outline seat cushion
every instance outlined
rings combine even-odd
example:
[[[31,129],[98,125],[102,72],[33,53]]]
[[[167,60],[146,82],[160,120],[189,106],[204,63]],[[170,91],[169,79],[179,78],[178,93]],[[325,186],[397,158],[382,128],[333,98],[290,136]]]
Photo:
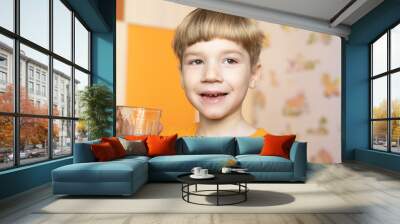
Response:
[[[185,155],[163,156],[155,157],[149,160],[149,170],[152,172],[159,171],[168,172],[172,171],[177,172],[190,172],[193,167],[202,167],[208,169],[213,172],[219,171],[227,162],[227,161],[231,159],[236,159],[230,155],[224,155],[208,154],[206,155]]]
[[[249,172],[293,172],[293,163],[289,160],[282,157],[272,156],[249,155],[240,155],[236,156],[237,161],[238,159],[239,165],[243,168],[247,168]]]
[[[191,155],[208,154],[222,154],[235,156],[235,138],[231,137],[181,137],[177,142],[177,154]]]
[[[140,161],[144,163],[147,163],[150,158],[151,157],[143,156],[128,156],[123,158],[111,161],[111,162],[115,163],[128,164],[130,166],[135,167],[137,163],[137,161]]]
[[[146,162],[151,158],[147,156],[133,155],[129,155],[131,156],[126,156],[126,157],[115,160],[113,161],[125,161],[138,160]]]
[[[134,173],[139,172],[147,172],[147,164],[145,161],[138,159],[120,159],[122,160],[117,160],[105,162],[100,162],[80,163],[72,164],[57,168],[52,173],[53,177],[53,181],[64,182],[130,182]]]

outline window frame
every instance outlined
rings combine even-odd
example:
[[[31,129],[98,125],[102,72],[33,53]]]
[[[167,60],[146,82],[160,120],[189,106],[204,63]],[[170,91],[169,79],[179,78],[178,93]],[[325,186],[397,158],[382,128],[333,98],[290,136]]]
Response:
[[[399,72],[400,72],[400,67],[395,68],[391,70],[391,33],[392,29],[400,25],[400,21],[397,21],[374,39],[368,44],[369,50],[369,100],[369,148],[370,150],[389,153],[394,154],[400,154],[400,152],[396,152],[392,151],[392,121],[400,121],[400,117],[393,117],[391,109],[392,104],[391,93],[391,82],[392,76]],[[387,103],[386,108],[387,112],[386,114],[386,118],[373,118],[373,82],[374,80],[382,77],[386,77],[387,96]],[[373,72],[373,44],[385,35],[387,33],[387,53],[386,51],[387,59],[386,71],[382,73],[374,75]],[[387,130],[386,131],[387,138],[386,139],[386,150],[381,150],[374,148],[373,123],[375,121],[386,121]]]
[[[67,59],[53,51],[53,20],[54,22],[53,13],[53,0],[48,0],[49,4],[49,45],[48,49],[27,39],[20,35],[20,0],[14,0],[13,3],[14,16],[13,21],[14,30],[12,31],[0,26],[0,34],[13,40],[14,47],[12,57],[12,73],[14,81],[14,87],[13,112],[4,112],[0,111],[0,116],[9,117],[13,118],[13,166],[0,168],[0,172],[17,168],[73,156],[75,139],[75,130],[76,122],[80,118],[75,116],[75,108],[72,107],[70,116],[53,115],[53,69],[53,59],[72,67],[71,68],[71,105],[75,104],[75,69],[87,74],[89,78],[88,86],[92,86],[91,52],[92,46],[91,42],[92,32],[87,25],[65,0],[59,0],[67,9],[71,11],[71,16],[70,20],[71,24],[71,59]],[[46,115],[21,113],[20,108],[20,45],[22,44],[48,56],[49,60],[48,65],[48,79],[45,90],[49,93],[45,93],[48,98],[48,111]],[[48,125],[47,147],[48,153],[47,158],[36,162],[21,164],[20,153],[20,118],[43,118],[47,119]],[[58,120],[71,122],[71,153],[67,155],[57,156],[53,155],[54,150],[53,143],[53,123]],[[75,63],[75,18],[81,23],[88,32],[88,70]],[[36,69],[34,69],[32,81],[35,87],[36,79]],[[26,76],[26,81],[30,81],[30,74],[27,72]],[[41,72],[39,78],[39,83],[41,83]],[[29,65],[27,64],[27,70]]]

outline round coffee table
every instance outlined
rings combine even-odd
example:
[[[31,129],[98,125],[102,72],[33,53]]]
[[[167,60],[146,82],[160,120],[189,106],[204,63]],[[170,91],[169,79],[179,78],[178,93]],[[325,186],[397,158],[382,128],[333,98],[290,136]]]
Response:
[[[226,174],[218,173],[213,174],[215,177],[211,179],[194,179],[190,177],[191,173],[186,174],[178,175],[177,180],[182,183],[181,192],[182,190],[182,199],[187,202],[190,203],[202,205],[217,205],[217,206],[238,204],[247,200],[247,193],[249,190],[246,184],[255,180],[255,177],[253,175],[246,173],[230,173]],[[197,203],[190,200],[190,196],[216,197],[216,204],[207,204]],[[221,203],[220,201],[221,197],[231,197],[233,196],[241,196],[239,200],[229,203]],[[198,190],[196,185],[216,185],[216,190]],[[238,190],[228,190],[220,189],[220,185],[234,185],[238,186]],[[190,191],[190,186],[195,185],[195,191]],[[215,192],[215,194],[206,194],[204,193]]]

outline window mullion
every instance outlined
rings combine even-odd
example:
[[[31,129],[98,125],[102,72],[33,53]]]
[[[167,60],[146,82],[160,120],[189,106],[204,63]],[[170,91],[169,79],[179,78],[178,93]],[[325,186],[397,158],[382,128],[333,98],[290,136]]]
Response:
[[[373,123],[372,118],[373,120],[373,81],[372,77],[373,67],[373,48],[371,44],[369,48],[370,52],[369,59],[370,64],[369,69],[370,69],[369,74],[369,83],[370,87],[369,96],[369,112],[370,124],[369,122],[370,139],[369,143],[370,145],[370,149],[373,149],[373,143],[374,139],[373,132]]]
[[[75,118],[75,23],[74,19],[75,17],[75,13],[76,12],[72,11],[71,18],[72,27],[71,32],[72,37],[71,40],[71,47],[72,45],[71,53],[71,57],[73,66],[71,68],[71,89],[72,93],[71,96],[72,100],[71,111],[71,117]],[[74,155],[75,131],[76,122],[77,121],[73,120],[71,126],[72,126],[71,139],[71,145],[72,155]]]
[[[392,117],[391,108],[391,74],[390,72],[387,76],[387,100],[388,98],[387,102],[388,118],[390,118]],[[390,59],[391,61],[390,54],[390,28],[387,34],[387,71],[391,70],[390,69]],[[387,123],[388,146],[387,151],[390,152],[391,152],[391,142],[392,144],[391,135],[391,125],[392,121],[390,119]]]
[[[53,86],[53,59],[52,55],[49,55],[49,64],[48,77],[48,81],[49,85],[48,86],[49,108],[48,112],[50,117],[48,121],[48,145],[49,159],[53,159],[53,136],[52,138],[53,132],[53,118],[52,120],[53,112],[53,92],[52,94]],[[53,0],[49,0],[49,48],[50,52],[53,52]]]
[[[14,38],[14,61],[13,65],[14,77],[14,130],[13,128],[14,133],[13,137],[14,141],[14,166],[19,166],[20,162],[20,155],[19,151],[20,147],[20,118],[15,115],[15,114],[19,114],[20,110],[20,104],[19,106],[20,96],[20,43],[18,38]],[[14,29],[17,35],[19,35],[20,27],[19,11],[20,7],[20,0],[14,0]]]

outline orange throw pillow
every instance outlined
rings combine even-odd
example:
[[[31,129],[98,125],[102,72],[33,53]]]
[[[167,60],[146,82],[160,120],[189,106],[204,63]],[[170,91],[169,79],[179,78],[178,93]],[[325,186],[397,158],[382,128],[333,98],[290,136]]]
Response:
[[[123,146],[120,142],[118,138],[116,137],[103,137],[101,140],[101,142],[106,142],[110,143],[110,144],[114,150],[115,154],[117,157],[118,158],[125,157],[126,155],[126,151]]]
[[[176,154],[176,150],[175,146],[176,144],[177,134],[170,136],[148,136],[146,141],[148,149],[148,156],[155,157],[153,156],[170,155],[174,155]]]
[[[264,144],[262,149],[261,150],[260,155],[265,156],[278,156],[290,159],[290,149],[294,141],[295,141],[296,135],[287,135],[277,136],[269,134],[264,135]]]
[[[101,162],[103,161],[107,161],[112,160],[117,158],[117,155],[116,157],[115,152],[111,144],[107,142],[103,142],[98,144],[93,144],[91,145],[91,149],[96,159],[96,160]]]

